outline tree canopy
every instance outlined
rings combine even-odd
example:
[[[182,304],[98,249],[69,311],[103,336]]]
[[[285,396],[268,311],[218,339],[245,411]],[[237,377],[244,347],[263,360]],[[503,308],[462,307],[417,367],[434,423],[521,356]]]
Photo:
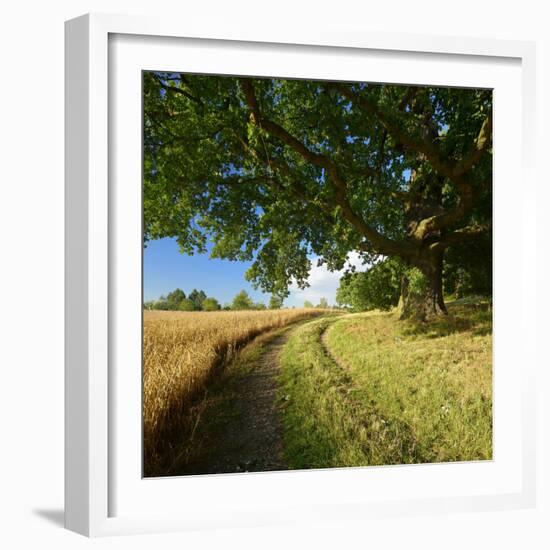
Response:
[[[207,252],[207,242],[212,242],[211,256],[253,262],[246,277],[264,291],[285,297],[293,280],[301,288],[306,287],[312,254],[332,270],[342,269],[351,250],[371,262],[381,256],[398,257],[407,265],[416,266],[428,280],[427,307],[443,310],[442,277],[445,249],[490,233],[492,197],[492,94],[490,90],[214,76],[144,72],[144,240],[175,236],[183,253]]]
[[[198,291],[197,289],[193,289],[190,293],[188,297],[188,298],[194,305],[196,310],[201,310],[202,308],[203,302],[207,297],[206,293],[202,290]]]
[[[166,300],[167,304],[170,309],[177,309],[182,300],[186,299],[186,295],[181,289],[177,288],[166,296]]]
[[[245,310],[254,309],[254,302],[245,290],[242,290],[234,297],[231,305],[231,309],[236,310]]]

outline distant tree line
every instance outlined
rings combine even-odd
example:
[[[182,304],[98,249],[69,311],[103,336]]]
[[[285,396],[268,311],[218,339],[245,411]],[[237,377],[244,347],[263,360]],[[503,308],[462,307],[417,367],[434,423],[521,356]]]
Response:
[[[267,306],[261,302],[254,302],[247,292],[243,290],[236,294],[231,302],[222,306],[216,298],[209,296],[202,290],[193,289],[187,296],[183,290],[177,288],[165,296],[161,296],[158,300],[153,300],[144,302],[144,308],[150,310],[183,311],[209,311],[232,310],[255,310],[280,309],[283,305],[283,299],[276,295],[272,295]]]
[[[261,302],[255,302],[245,290],[242,290],[234,296],[231,302],[222,306],[216,298],[207,296],[203,290],[193,289],[187,296],[183,290],[178,288],[164,296],[160,296],[159,300],[153,300],[144,302],[144,308],[148,310],[187,311],[210,311],[231,310],[235,311],[244,310],[273,310],[283,308],[284,298],[275,294],[271,295],[268,305]],[[327,301],[324,297],[320,299],[319,304],[315,306],[309,301],[304,302],[304,308],[330,308]]]
[[[202,290],[193,289],[187,297],[183,290],[177,288],[165,296],[162,296],[157,300],[148,301],[144,303],[144,308],[149,310],[186,311],[215,311],[220,309],[220,305],[216,299],[211,297],[207,297],[206,293]]]
[[[303,307],[306,308],[330,309],[334,309],[335,306],[330,306],[328,303],[327,299],[323,297],[321,297],[318,304],[314,305],[311,301],[307,300],[304,303]]]

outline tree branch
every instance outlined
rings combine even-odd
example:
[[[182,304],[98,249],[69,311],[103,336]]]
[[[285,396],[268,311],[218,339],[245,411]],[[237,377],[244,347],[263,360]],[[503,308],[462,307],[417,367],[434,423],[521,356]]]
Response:
[[[240,78],[250,112],[250,118],[251,122],[279,139],[285,144],[297,152],[307,161],[323,168],[341,185],[345,185],[338,173],[335,163],[328,156],[313,152],[300,141],[286,130],[276,123],[262,116],[258,104],[254,91],[252,80],[245,78]]]
[[[411,201],[411,197],[409,193],[408,192],[398,191],[390,191],[391,196],[396,199],[406,204],[410,202]]]
[[[446,212],[429,217],[421,220],[415,230],[413,236],[419,240],[423,240],[429,234],[440,230],[450,226],[459,221],[467,215],[475,205],[477,197],[481,191],[489,187],[490,183],[484,182],[477,191],[471,187],[464,190],[456,207]]]
[[[157,75],[153,75],[161,87],[163,89],[167,92],[171,92],[182,95],[201,106],[201,108],[204,108],[204,104],[201,99],[197,97],[185,90],[181,88],[175,86],[167,85],[164,83],[162,78]],[[184,79],[180,77],[180,81],[184,82]]]
[[[474,144],[474,146],[470,153],[464,157],[461,161],[457,162],[453,169],[453,177],[460,177],[473,167],[473,166],[479,162],[485,152],[489,147],[492,142],[492,112],[489,113],[484,120]]]
[[[441,250],[454,244],[458,244],[473,240],[487,234],[490,230],[492,226],[488,225],[473,225],[462,228],[447,234],[437,239],[437,241],[429,245],[430,250],[434,251]]]
[[[343,84],[336,82],[332,82],[328,85],[335,89],[344,97],[356,105],[377,117],[389,133],[393,136],[395,140],[402,144],[404,147],[422,154],[440,175],[451,178],[452,174],[452,166],[441,159],[439,150],[430,139],[419,139],[414,137],[409,134],[399,125],[391,120],[391,119],[376,103],[366,96],[357,94]]]
[[[492,114],[488,114],[481,127],[471,152],[460,161],[456,162],[442,161],[440,151],[431,138],[420,139],[412,136],[405,131],[388,116],[376,103],[366,96],[357,94],[341,83],[330,83],[342,96],[377,117],[388,132],[405,147],[423,155],[438,174],[449,179],[456,186],[460,197],[458,205],[450,211],[421,220],[412,236],[417,240],[421,240],[432,232],[449,226],[458,221],[468,213],[475,203],[476,192],[465,175],[481,158],[491,143],[492,131]]]
[[[254,90],[252,79],[242,78],[240,80],[250,113],[250,121],[281,141],[295,151],[308,162],[323,168],[327,171],[335,194],[336,203],[342,211],[343,217],[361,234],[371,241],[381,253],[389,255],[396,254],[404,256],[412,253],[412,245],[405,241],[398,242],[386,237],[366,224],[353,210],[347,198],[347,186],[345,181],[341,176],[334,161],[328,156],[311,151],[299,140],[278,124],[262,115]]]
[[[431,138],[417,138],[409,134],[399,125],[392,120],[377,104],[365,95],[359,95],[343,84],[334,82],[329,84],[345,98],[377,117],[389,133],[406,148],[422,154],[438,174],[449,179],[458,189],[463,204],[454,212],[453,216],[459,214],[461,209],[467,211],[474,195],[474,190],[465,175],[481,158],[491,142],[492,125],[490,112],[483,123],[471,153],[459,162],[444,161],[441,157],[440,150],[433,142]],[[445,218],[438,219],[439,224],[444,222]]]

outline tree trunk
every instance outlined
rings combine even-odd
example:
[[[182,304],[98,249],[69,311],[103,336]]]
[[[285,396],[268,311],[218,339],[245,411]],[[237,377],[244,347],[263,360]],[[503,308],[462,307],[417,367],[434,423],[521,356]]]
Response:
[[[399,319],[412,319],[420,321],[426,321],[439,315],[447,314],[447,310],[444,302],[443,293],[443,282],[442,278],[443,266],[443,258],[441,253],[436,256],[432,256],[418,263],[418,269],[422,274],[423,280],[411,282],[408,276],[403,276],[402,281],[401,295],[398,306]]]

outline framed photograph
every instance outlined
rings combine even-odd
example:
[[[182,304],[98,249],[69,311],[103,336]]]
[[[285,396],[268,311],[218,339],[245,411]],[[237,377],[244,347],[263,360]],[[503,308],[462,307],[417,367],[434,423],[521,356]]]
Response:
[[[86,15],[66,23],[66,528],[89,536],[393,516],[530,507],[535,501],[535,313],[529,266],[534,265],[536,182],[531,178],[534,117],[534,46],[530,43],[318,29],[295,35],[290,30],[226,29],[221,22],[202,25],[128,16]]]

